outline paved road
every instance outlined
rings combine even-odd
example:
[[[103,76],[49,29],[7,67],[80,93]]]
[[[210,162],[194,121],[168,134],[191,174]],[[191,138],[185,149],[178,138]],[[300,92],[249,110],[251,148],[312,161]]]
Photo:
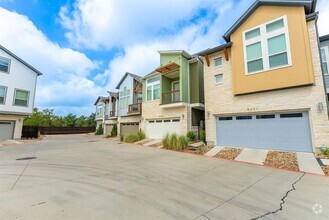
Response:
[[[251,219],[259,217],[263,219],[329,219],[329,178],[293,172],[205,157],[147,147],[126,144],[122,144],[89,135],[69,135],[67,136],[49,136],[42,141],[33,144],[19,145],[0,147],[0,219],[154,219]],[[37,157],[36,159],[21,161],[15,159],[24,157]],[[280,211],[280,202],[282,207]]]

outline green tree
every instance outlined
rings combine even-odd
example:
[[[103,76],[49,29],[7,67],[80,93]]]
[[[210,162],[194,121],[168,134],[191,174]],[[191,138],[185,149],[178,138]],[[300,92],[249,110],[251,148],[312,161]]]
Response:
[[[77,119],[76,115],[75,115],[71,113],[69,114],[63,118],[63,126],[66,127],[74,127],[76,124]]]

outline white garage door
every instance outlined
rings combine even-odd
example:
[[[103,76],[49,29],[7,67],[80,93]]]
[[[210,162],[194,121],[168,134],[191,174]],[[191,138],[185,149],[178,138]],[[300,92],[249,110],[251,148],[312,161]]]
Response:
[[[14,128],[15,122],[11,121],[0,121],[0,140],[4,140],[11,139],[13,138]]]
[[[160,120],[150,120],[146,121],[146,135],[148,138],[155,139],[162,139],[165,135],[169,133],[171,134],[175,133],[179,135],[181,134],[181,124],[180,119],[161,119],[163,120],[158,119]]]
[[[224,146],[230,146],[243,147],[258,148],[279,150],[298,151],[313,152],[310,128],[308,114],[307,112],[299,112],[295,113],[284,113],[256,115],[233,116],[225,117],[216,117],[217,135],[217,145]]]

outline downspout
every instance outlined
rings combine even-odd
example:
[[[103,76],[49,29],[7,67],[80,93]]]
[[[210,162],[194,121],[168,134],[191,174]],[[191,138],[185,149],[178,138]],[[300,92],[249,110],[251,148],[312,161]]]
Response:
[[[317,21],[318,17],[318,13],[316,13],[315,21],[316,33],[317,41],[318,45],[318,49],[320,58],[320,65],[322,74],[322,78],[324,87],[325,97],[327,109],[327,113],[328,119],[329,121],[329,115],[328,98],[327,88],[326,86],[324,73],[322,65],[322,60],[320,44],[319,36],[318,31]]]

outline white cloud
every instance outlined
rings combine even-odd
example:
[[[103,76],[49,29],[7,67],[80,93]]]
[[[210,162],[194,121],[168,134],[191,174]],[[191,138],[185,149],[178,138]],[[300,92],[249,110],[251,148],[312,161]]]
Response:
[[[327,0],[319,0],[317,6],[317,10],[319,10],[319,15],[318,24],[319,34],[320,36],[324,35],[329,34],[329,27],[328,23],[329,19],[329,1]]]
[[[41,107],[54,108],[56,112],[68,113],[75,110],[70,106],[80,105],[82,109],[90,109],[84,114],[90,114],[93,110],[93,102],[98,95],[106,92],[101,88],[97,87],[94,82],[87,79],[89,72],[97,67],[98,63],[91,60],[84,54],[68,48],[63,48],[52,42],[40,31],[33,24],[28,18],[22,15],[0,8],[0,21],[11,21],[9,22],[0,22],[0,30],[7,30],[0,33],[0,40],[1,44],[32,65],[45,74],[38,79],[37,95],[36,98],[36,106]],[[63,105],[65,105],[65,109],[62,108]]]

